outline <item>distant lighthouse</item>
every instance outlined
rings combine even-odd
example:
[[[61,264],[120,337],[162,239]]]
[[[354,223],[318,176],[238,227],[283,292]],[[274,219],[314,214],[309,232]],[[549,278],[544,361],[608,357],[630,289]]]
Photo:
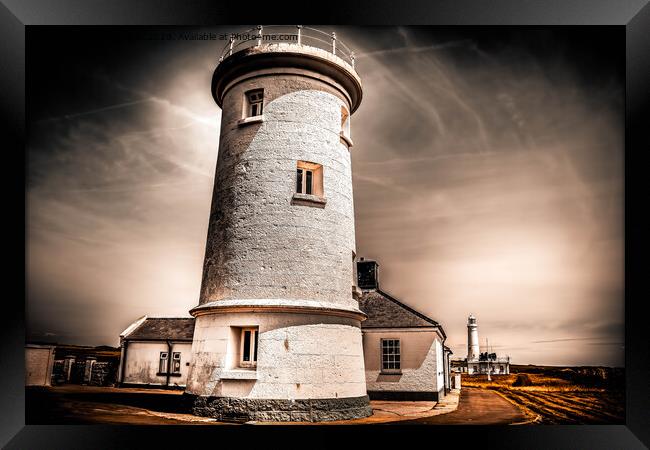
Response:
[[[468,351],[467,360],[469,361],[478,360],[480,352],[477,325],[476,318],[471,314],[469,315],[467,324],[468,330]]]

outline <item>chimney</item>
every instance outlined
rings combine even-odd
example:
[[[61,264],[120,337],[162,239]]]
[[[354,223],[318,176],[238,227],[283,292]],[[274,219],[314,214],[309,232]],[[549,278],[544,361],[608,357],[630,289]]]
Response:
[[[357,284],[360,289],[365,290],[374,290],[378,289],[378,263],[373,260],[369,260],[362,257],[357,262]]]

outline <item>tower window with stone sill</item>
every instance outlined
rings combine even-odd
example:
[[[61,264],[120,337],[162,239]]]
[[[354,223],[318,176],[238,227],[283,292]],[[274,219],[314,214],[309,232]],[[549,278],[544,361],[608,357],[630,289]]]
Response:
[[[240,355],[239,366],[245,368],[253,368],[257,366],[258,328],[251,327],[249,328],[242,328],[240,336]]]
[[[322,165],[314,163],[302,161],[298,161],[297,165],[296,186],[296,193],[300,194],[313,195],[319,197],[323,197],[323,170]]]
[[[263,112],[263,106],[264,94],[263,89],[258,89],[254,90],[248,91],[245,94],[245,111],[246,113],[244,117],[252,117],[261,116]]]

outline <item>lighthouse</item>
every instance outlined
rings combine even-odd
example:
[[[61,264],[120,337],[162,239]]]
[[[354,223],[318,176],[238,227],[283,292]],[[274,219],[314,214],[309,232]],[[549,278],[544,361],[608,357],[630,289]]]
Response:
[[[479,359],[480,352],[479,345],[478,335],[477,324],[476,318],[471,314],[468,318],[467,326],[468,330],[468,350],[467,361],[475,361]]]
[[[191,399],[193,413],[223,419],[270,421],[322,421],[365,417],[371,414],[366,388],[361,328],[365,314],[359,310],[353,268],[355,253],[354,215],[352,185],[350,118],[361,102],[363,85],[354,67],[354,55],[334,34],[304,27],[278,30],[259,26],[251,32],[255,38],[237,42],[233,36],[223,52],[212,77],[211,94],[223,112],[199,303],[190,312],[196,319],[186,394]]]

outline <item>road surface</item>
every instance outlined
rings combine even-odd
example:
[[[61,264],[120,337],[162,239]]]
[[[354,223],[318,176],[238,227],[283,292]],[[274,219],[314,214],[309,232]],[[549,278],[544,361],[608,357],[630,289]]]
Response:
[[[447,414],[399,422],[400,425],[409,424],[454,425],[503,425],[523,422],[529,419],[518,407],[509,402],[499,395],[491,390],[475,388],[462,388],[458,409]]]
[[[151,389],[105,388],[86,386],[67,385],[62,387],[26,389],[26,423],[32,424],[138,424],[175,425],[179,424],[210,425],[225,424],[211,419],[194,416],[186,413],[178,406],[182,392]],[[433,406],[434,402],[371,402],[376,413],[369,418],[338,422],[338,423],[363,424],[381,423],[392,424],[439,424],[443,425],[456,424],[507,424],[526,421],[527,417],[515,406],[493,391],[474,388],[462,388],[458,410],[449,413],[414,419],[391,420],[391,415],[382,410],[392,410],[397,417],[412,414],[420,410],[424,413]]]

